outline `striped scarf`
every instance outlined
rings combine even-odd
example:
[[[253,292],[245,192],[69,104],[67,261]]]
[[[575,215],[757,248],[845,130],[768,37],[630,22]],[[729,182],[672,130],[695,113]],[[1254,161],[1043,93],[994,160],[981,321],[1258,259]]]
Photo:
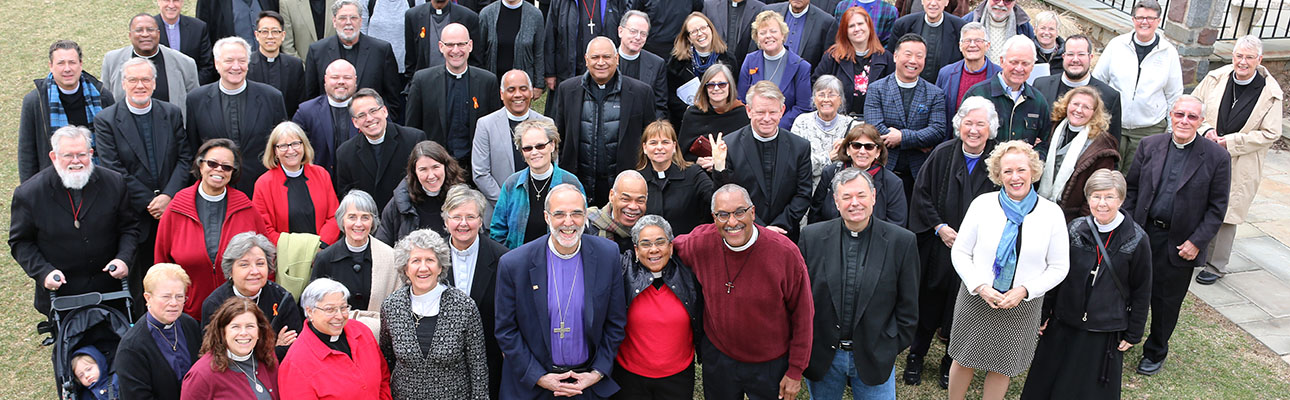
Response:
[[[52,72],[45,79],[45,83],[47,87],[47,95],[49,103],[50,123],[50,133],[69,124],[65,109],[62,104],[60,99],[58,86],[54,83]],[[86,104],[85,110],[87,114],[87,120],[92,123],[94,116],[102,110],[101,98],[100,92],[82,75],[79,86],[81,93],[85,96]],[[91,135],[91,149],[93,146],[93,138]]]

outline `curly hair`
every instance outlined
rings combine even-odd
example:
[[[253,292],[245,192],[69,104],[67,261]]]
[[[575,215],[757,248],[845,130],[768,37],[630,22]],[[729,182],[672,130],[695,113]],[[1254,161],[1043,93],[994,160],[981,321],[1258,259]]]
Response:
[[[410,279],[407,275],[408,264],[411,258],[411,253],[413,249],[431,250],[435,255],[440,270],[437,281],[441,284],[446,284],[451,270],[451,258],[448,241],[431,229],[421,229],[412,232],[395,244],[394,249],[394,260],[398,273],[398,279],[404,285],[410,285]]]
[[[1090,130],[1087,136],[1090,140],[1101,136],[1108,133],[1110,117],[1101,98],[1100,93],[1097,89],[1091,86],[1083,86],[1072,89],[1065,94],[1053,105],[1051,117],[1053,122],[1059,122],[1067,118],[1069,104],[1076,95],[1085,95],[1090,97],[1093,102],[1093,114],[1086,125]]]
[[[230,363],[224,330],[236,317],[249,313],[255,317],[257,326],[257,342],[252,351],[255,360],[269,368],[275,368],[278,362],[274,349],[276,337],[271,324],[255,303],[250,299],[234,296],[226,300],[212,316],[208,326],[204,329],[203,342],[199,354],[209,354],[211,358],[211,369],[216,372],[224,372]]]
[[[1031,170],[1031,184],[1038,182],[1043,172],[1044,164],[1037,152],[1033,149],[1031,145],[1021,140],[1006,141],[1008,142],[999,143],[991,153],[986,161],[987,170],[990,181],[999,186],[1005,186],[1002,177],[1002,172],[1001,159],[1005,154],[1016,152],[1027,156],[1029,160],[1028,163]]]

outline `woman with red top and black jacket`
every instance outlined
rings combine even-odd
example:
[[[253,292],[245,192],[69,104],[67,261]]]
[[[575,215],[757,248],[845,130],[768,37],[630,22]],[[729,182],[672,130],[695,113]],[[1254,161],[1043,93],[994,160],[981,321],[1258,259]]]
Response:
[[[224,247],[235,234],[250,231],[263,234],[265,225],[245,194],[229,186],[237,181],[240,175],[237,167],[242,161],[236,144],[228,138],[209,139],[198,150],[194,158],[193,173],[198,179],[197,183],[177,193],[159,222],[154,256],[157,263],[174,263],[182,266],[192,282],[182,311],[194,318],[200,318],[203,301],[217,287],[227,280],[220,269],[216,268],[216,261],[221,259]]]
[[[690,268],[673,256],[671,225],[659,215],[647,215],[639,220],[632,229],[632,241],[636,246],[623,254],[624,284],[628,308],[625,338],[619,347],[612,379],[622,388],[614,395],[614,399],[664,399],[693,398],[696,345],[702,335],[702,320],[703,300],[697,280]]]
[[[310,233],[319,235],[321,241],[329,245],[339,238],[340,232],[334,214],[339,205],[330,174],[323,167],[313,164],[314,151],[304,130],[294,122],[286,121],[277,125],[271,132],[261,161],[268,171],[257,179],[254,188],[253,205],[266,224],[265,235],[271,242],[276,244],[281,233]]]

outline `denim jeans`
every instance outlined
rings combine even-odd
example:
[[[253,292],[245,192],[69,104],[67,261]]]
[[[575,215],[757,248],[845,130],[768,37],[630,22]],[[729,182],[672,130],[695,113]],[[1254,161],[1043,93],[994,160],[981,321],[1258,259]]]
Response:
[[[811,400],[839,400],[843,398],[845,388],[850,385],[852,389],[852,399],[875,400],[896,400],[894,380],[894,366],[886,382],[872,386],[865,384],[859,379],[853,356],[851,351],[837,350],[830,369],[821,381],[807,380]]]

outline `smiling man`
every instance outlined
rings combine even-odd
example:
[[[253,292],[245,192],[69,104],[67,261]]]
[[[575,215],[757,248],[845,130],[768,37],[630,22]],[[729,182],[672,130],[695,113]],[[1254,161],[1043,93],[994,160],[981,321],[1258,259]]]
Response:
[[[974,10],[963,17],[964,21],[981,23],[985,28],[988,40],[993,43],[1001,43],[1016,35],[1022,35],[1031,40],[1034,47],[1035,34],[1030,18],[1023,8],[1014,0],[984,0]],[[987,57],[990,61],[1001,64],[1004,51],[1004,47],[996,47],[987,51]]]
[[[1160,4],[1155,0],[1138,0],[1133,7],[1133,17],[1134,31],[1118,36],[1110,41],[1092,73],[1093,77],[1105,82],[1111,87],[1119,91],[1125,100],[1122,105],[1121,171],[1126,172],[1133,161],[1138,143],[1147,136],[1161,132],[1167,128],[1170,106],[1175,103],[1183,91],[1180,59],[1176,47],[1158,31],[1163,16]]]
[[[331,21],[336,33],[311,44],[305,59],[305,98],[312,98],[321,95],[325,79],[324,75],[327,66],[337,59],[344,59],[354,65],[357,71],[357,87],[375,89],[390,107],[388,111],[396,120],[401,121],[403,78],[398,71],[398,65],[391,44],[383,40],[360,33],[363,26],[361,14],[365,6],[357,0],[336,0],[330,9],[333,16]]]
[[[1051,103],[1037,89],[1026,82],[1030,75],[1036,58],[1036,51],[1033,41],[1023,36],[1017,35],[1010,38],[1001,46],[1004,50],[1002,70],[999,74],[973,86],[965,93],[965,97],[980,96],[987,98],[994,104],[999,120],[997,141],[1002,142],[1013,140],[1022,140],[1033,146],[1038,142],[1048,140],[1051,129]],[[1043,156],[1047,151],[1047,146],[1039,146],[1035,149]]]
[[[442,144],[459,164],[465,166],[471,165],[471,154],[477,121],[480,117],[502,108],[499,98],[492,94],[500,92],[497,77],[491,72],[468,64],[475,43],[465,25],[453,23],[443,28],[439,36],[438,49],[446,63],[416,71],[408,87],[407,126],[424,131],[428,139]]]
[[[513,143],[513,132],[520,123],[532,119],[550,122],[552,120],[531,109],[531,105],[534,94],[533,82],[526,71],[516,69],[506,72],[501,78],[500,98],[504,107],[480,118],[476,124],[471,160],[471,174],[475,184],[493,206],[497,203],[502,190],[502,183],[515,172],[525,167],[524,155]],[[485,217],[491,219],[491,205]]]
[[[18,168],[20,182],[24,182],[43,169],[52,165],[46,154],[50,151],[48,138],[59,128],[70,125],[89,126],[101,110],[115,103],[110,91],[116,88],[106,87],[92,75],[83,71],[82,51],[77,43],[69,40],[59,40],[49,46],[49,72],[45,77],[34,80],[35,88],[23,97],[18,132]]]
[[[873,125],[882,136],[883,143],[888,149],[887,168],[902,179],[906,198],[911,198],[915,179],[932,148],[949,138],[945,116],[945,97],[941,89],[920,77],[924,68],[927,49],[926,43],[920,35],[910,33],[898,38],[894,53],[895,72],[871,84],[865,103],[866,122]]]
[[[635,10],[630,10],[625,13],[618,27],[618,34],[621,40],[618,50],[620,61],[618,67],[619,73],[639,80],[653,87],[655,98],[655,113],[657,119],[668,119],[667,101],[666,68],[664,60],[654,53],[644,50],[651,27],[651,22],[648,15],[643,12]]]
[[[1001,72],[1002,68],[985,57],[986,53],[991,46],[991,42],[987,38],[984,26],[978,22],[967,22],[960,30],[960,37],[958,41],[958,47],[963,59],[943,67],[939,71],[935,83],[944,93],[946,97],[946,111],[947,121],[954,115],[965,98],[966,91],[977,83],[984,81]]]
[[[159,27],[152,15],[141,13],[131,18],[127,34],[131,42],[129,46],[110,51],[103,58],[102,75],[107,85],[114,93],[116,102],[125,100],[125,92],[115,90],[122,85],[122,75],[121,66],[127,59],[137,57],[149,59],[158,71],[153,98],[180,106],[186,116],[186,102],[188,94],[200,85],[197,66],[193,59],[182,53],[159,43]]]
[[[315,153],[314,163],[326,169],[335,177],[336,153],[340,145],[358,134],[349,112],[350,100],[357,90],[356,75],[354,67],[347,61],[340,59],[332,62],[327,68],[324,86],[325,94],[301,104],[299,112],[291,119],[304,129],[308,135]]]
[[[1111,118],[1108,131],[1118,142],[1121,134],[1121,106],[1120,93],[1104,82],[1092,76],[1091,71],[1091,59],[1095,49],[1090,39],[1082,34],[1071,35],[1066,39],[1062,58],[1063,72],[1057,75],[1053,75],[1037,78],[1034,83],[1034,87],[1048,100],[1055,102],[1073,88],[1084,86],[1091,86],[1097,90],[1104,105]]]
[[[631,238],[631,231],[639,218],[645,215],[648,191],[647,185],[643,176],[635,170],[625,170],[618,174],[610,191],[610,199],[608,204],[599,208],[593,207],[588,210],[588,234],[612,240],[618,244],[620,252],[635,248]]]
[[[916,33],[924,39],[927,49],[925,68],[920,77],[936,85],[939,71],[945,66],[963,59],[964,53],[960,52],[959,43],[965,21],[944,11],[948,0],[923,0],[921,4],[924,11],[908,14],[896,20],[893,26],[892,38],[898,39],[908,33]],[[894,39],[887,42],[887,49],[894,52],[897,43]]]
[[[206,22],[199,19],[180,14],[185,0],[156,0],[160,12],[153,17],[159,28],[159,41],[166,46],[179,51],[193,59],[197,63],[200,84],[206,84],[215,81],[218,77],[213,65],[213,60],[211,50],[211,41]]]
[[[424,139],[424,133],[416,129],[398,125],[390,121],[386,105],[381,95],[371,88],[363,88],[356,92],[349,103],[349,111],[352,123],[362,135],[352,137],[340,145],[336,153],[336,165],[335,186],[338,193],[346,193],[353,189],[359,189],[371,194],[380,210],[389,203],[395,188],[406,176],[405,163],[415,145]]]
[[[270,85],[282,93],[288,117],[293,117],[301,103],[305,101],[304,92],[304,65],[301,59],[283,52],[284,18],[275,11],[265,11],[260,14],[255,35],[258,45],[258,50],[253,52],[250,61],[248,79]]]

